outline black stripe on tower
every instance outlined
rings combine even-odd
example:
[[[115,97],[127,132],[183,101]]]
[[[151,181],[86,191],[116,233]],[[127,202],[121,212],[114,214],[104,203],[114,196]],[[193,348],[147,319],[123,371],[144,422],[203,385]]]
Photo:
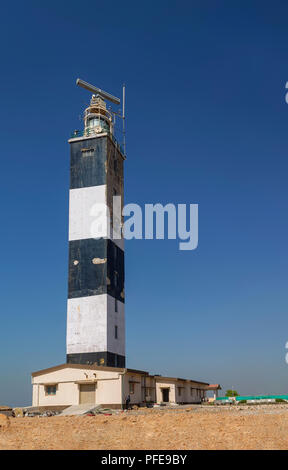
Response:
[[[71,142],[70,165],[70,189],[74,189],[79,188],[103,185],[107,182],[105,167],[107,158],[107,137],[96,138],[88,139]]]
[[[80,297],[104,294],[108,294],[120,301],[124,302],[124,251],[119,248],[114,242],[109,239],[100,238],[102,239],[87,239],[72,241],[69,242],[69,271],[68,298],[76,298]]]
[[[70,354],[66,355],[66,362],[73,364],[94,364],[102,366],[111,367],[118,367],[125,368],[125,356],[124,356],[109,352],[92,352],[90,353],[78,353]]]

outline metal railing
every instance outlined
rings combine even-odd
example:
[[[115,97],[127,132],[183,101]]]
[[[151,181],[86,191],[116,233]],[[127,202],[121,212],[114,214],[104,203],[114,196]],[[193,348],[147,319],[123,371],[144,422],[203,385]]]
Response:
[[[86,137],[92,137],[99,136],[99,133],[97,133],[92,129],[87,129],[82,131],[76,130],[71,133],[71,138]],[[109,131],[105,129],[104,128],[100,135],[103,134],[107,134],[111,139],[114,143],[116,147],[120,150],[121,153],[125,156],[124,150],[123,146],[119,144],[119,143],[113,134]]]

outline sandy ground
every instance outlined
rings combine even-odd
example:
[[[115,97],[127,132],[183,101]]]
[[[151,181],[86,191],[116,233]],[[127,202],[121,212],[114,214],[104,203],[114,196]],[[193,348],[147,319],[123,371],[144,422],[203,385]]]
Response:
[[[101,415],[93,416],[64,416],[24,418],[12,418],[6,419],[6,423],[0,424],[0,449],[103,449],[107,450],[116,449],[178,450],[195,449],[288,449],[288,405],[239,406],[193,406],[172,410],[147,409],[143,410],[123,412],[110,416]]]

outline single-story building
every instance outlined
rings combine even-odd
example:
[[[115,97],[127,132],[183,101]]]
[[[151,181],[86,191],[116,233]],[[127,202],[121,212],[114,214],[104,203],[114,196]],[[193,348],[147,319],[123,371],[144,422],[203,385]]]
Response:
[[[218,395],[218,391],[221,390],[221,386],[218,384],[209,384],[209,385],[206,390],[208,393],[209,391],[213,392],[213,398],[210,400],[215,401],[217,399]]]
[[[145,371],[131,369],[67,363],[32,373],[33,399],[32,406],[57,408],[83,404],[93,404],[113,408],[122,408],[128,395],[130,395],[131,405],[136,404],[155,403],[159,404],[164,403],[179,404],[200,403],[205,398],[209,385],[208,383],[180,378],[163,377],[159,375],[151,375]]]

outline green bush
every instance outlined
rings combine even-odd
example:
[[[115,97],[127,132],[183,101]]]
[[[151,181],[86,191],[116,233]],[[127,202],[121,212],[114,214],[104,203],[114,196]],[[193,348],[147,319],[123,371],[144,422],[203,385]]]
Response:
[[[286,400],[285,400],[281,398],[276,398],[275,401],[277,403],[286,403]]]
[[[247,402],[247,400],[241,400],[237,403],[240,404],[246,404]]]
[[[229,389],[228,391],[227,389],[225,396],[228,397],[234,397],[239,396],[238,392],[235,390],[233,390]]]

